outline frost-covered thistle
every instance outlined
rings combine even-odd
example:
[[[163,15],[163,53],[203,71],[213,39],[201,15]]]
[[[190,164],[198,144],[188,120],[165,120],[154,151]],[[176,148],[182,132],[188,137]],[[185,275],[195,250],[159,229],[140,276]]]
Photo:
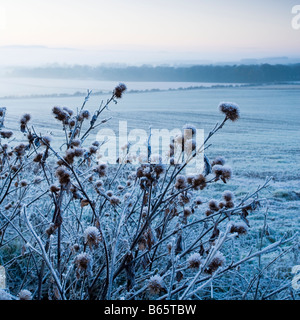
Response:
[[[226,115],[226,118],[232,121],[235,121],[239,119],[240,118],[240,114],[239,107],[237,104],[230,102],[221,102],[219,106],[219,110]]]
[[[187,188],[186,187],[186,177],[182,175],[178,175],[176,178],[175,188],[179,190]]]
[[[21,180],[20,183],[21,188],[22,187],[26,187],[28,185],[28,181],[26,180]]]
[[[21,290],[18,295],[20,301],[21,300],[32,300],[32,295],[30,291],[25,289],[23,290]]]
[[[119,197],[115,196],[112,196],[110,199],[110,201],[111,205],[115,206],[119,205],[121,201]]]
[[[230,229],[230,233],[238,233],[238,235],[243,235],[247,234],[248,230],[248,227],[246,223],[242,221],[238,222],[234,222],[236,223],[233,222],[231,225]]]
[[[65,168],[61,167],[59,167],[56,171],[56,175],[58,178],[61,185],[67,185],[70,181],[70,174]]]
[[[233,199],[233,193],[230,191],[227,190],[223,192],[222,196],[226,202],[234,200]]]
[[[13,132],[11,131],[6,130],[2,130],[0,133],[1,138],[6,139],[8,139],[12,137],[13,136]]]
[[[219,156],[215,158],[211,164],[213,168],[214,165],[219,165],[224,166],[226,162],[226,159],[224,157],[220,156]]]
[[[193,253],[195,254],[191,254],[190,257],[189,256],[187,263],[188,261],[188,267],[192,269],[199,269],[199,268],[201,264],[202,259],[200,254],[198,253]]]
[[[98,247],[98,245],[101,240],[101,236],[100,232],[97,228],[93,226],[90,226],[86,228],[84,232],[84,243],[88,245],[91,250],[94,245],[94,247]]]
[[[209,263],[206,269],[205,267],[205,273],[210,274],[214,273],[218,268],[224,265],[226,260],[223,254],[219,251],[218,251]]]
[[[217,201],[213,199],[212,198],[209,202],[209,208],[210,210],[215,212],[219,211],[219,205]]]
[[[148,282],[148,289],[150,293],[151,294],[155,295],[160,293],[164,288],[164,282],[162,277],[158,275],[151,276]]]
[[[121,83],[117,86],[116,86],[113,92],[114,96],[118,99],[122,98],[123,93],[127,90],[127,88],[125,84]]]
[[[232,169],[228,166],[217,165],[213,166],[213,173],[215,174],[216,180],[217,182],[220,179],[225,183],[231,178],[232,174]]]
[[[90,269],[92,261],[92,256],[85,252],[77,255],[74,262],[77,267],[77,270],[80,271],[88,271]]]

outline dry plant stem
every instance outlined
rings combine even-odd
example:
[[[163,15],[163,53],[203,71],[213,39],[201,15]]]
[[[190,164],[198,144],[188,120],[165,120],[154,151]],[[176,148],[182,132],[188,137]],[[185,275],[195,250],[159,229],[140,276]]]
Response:
[[[287,239],[282,238],[282,239],[270,245],[259,251],[253,253],[235,263],[232,263],[227,267],[222,270],[220,270],[216,278],[220,277],[221,276],[228,271],[234,269],[240,265],[260,255],[262,255],[272,251],[276,249],[280,246],[286,243],[291,242],[296,238],[298,237],[298,233]],[[172,295],[177,293],[187,288],[189,286],[185,285],[184,285],[172,291]],[[195,282],[195,284],[201,283],[201,282],[209,280],[212,276],[208,276]],[[163,300],[167,298],[167,295],[164,295],[160,297],[159,296],[158,300]]]
[[[49,260],[46,252],[44,248],[43,244],[41,240],[36,233],[33,228],[30,222],[26,213],[26,207],[24,206],[22,210],[25,218],[25,221],[29,229],[40,247],[42,254],[44,260],[51,273],[59,291],[61,296],[61,299],[66,300],[59,278],[52,266]]]

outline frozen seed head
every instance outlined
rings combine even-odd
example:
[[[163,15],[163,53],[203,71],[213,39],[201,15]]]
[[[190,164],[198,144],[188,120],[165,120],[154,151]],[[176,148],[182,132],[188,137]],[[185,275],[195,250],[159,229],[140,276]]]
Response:
[[[197,197],[195,200],[196,205],[201,205],[202,203],[202,201],[200,197]]]
[[[67,112],[60,107],[56,106],[54,107],[53,107],[52,111],[55,117],[55,119],[60,120],[58,121],[66,122],[66,121],[70,116]]]
[[[17,157],[21,157],[25,155],[26,145],[25,145],[22,143],[20,144],[14,148],[14,152],[16,153]]]
[[[210,216],[215,212],[209,209],[207,210],[206,210],[205,214],[208,218]]]
[[[85,244],[87,244],[90,248],[91,249],[94,245],[96,248],[101,240],[101,236],[100,232],[96,227],[92,226],[88,227],[87,227],[84,232],[84,240]]]
[[[107,165],[103,163],[104,164],[100,164],[95,170],[95,173],[96,171],[99,175],[99,177],[104,177],[106,174]]]
[[[8,139],[12,137],[13,136],[13,132],[12,131],[4,130],[0,132],[0,134],[1,138],[6,139]]]
[[[71,144],[71,146],[75,147],[79,147],[81,144],[81,140],[79,139],[74,139]]]
[[[226,260],[223,254],[219,251],[215,254],[215,255],[210,262],[208,266],[204,271],[206,272],[204,273],[210,274],[214,273],[218,268],[224,265]]]
[[[77,269],[84,271],[88,270],[91,264],[92,258],[88,253],[84,252],[77,255],[74,262],[77,267]]]
[[[226,202],[234,200],[233,199],[233,193],[231,191],[225,190],[227,191],[224,191],[222,195],[224,200],[226,201]]]
[[[199,269],[199,268],[201,264],[201,255],[199,253],[195,253],[191,255],[190,254],[190,258],[189,256],[187,263],[188,261],[188,267],[192,269]]]
[[[89,149],[90,154],[96,154],[98,149],[96,146],[91,146]]]
[[[238,235],[243,235],[247,234],[248,230],[248,226],[243,221],[234,223],[231,224],[230,233],[238,233]]]
[[[30,121],[31,117],[31,115],[29,114],[25,114],[21,117],[20,121],[21,125],[25,125]]]
[[[34,162],[39,163],[40,163],[43,157],[43,154],[42,153],[38,153],[38,155],[37,153],[33,160]]]
[[[112,190],[108,190],[106,193],[106,194],[108,197],[112,197],[114,194]]]
[[[28,185],[28,181],[26,180],[21,180],[20,183],[21,188],[22,187],[26,187]]]
[[[209,201],[209,208],[210,210],[215,212],[219,211],[219,205],[217,201],[213,199]]]
[[[90,112],[87,110],[85,110],[80,113],[80,117],[84,119],[89,119],[90,117]]]
[[[61,185],[67,185],[70,181],[70,175],[68,171],[64,168],[63,167],[59,167],[56,171],[56,175],[58,178]]]
[[[52,138],[53,137],[47,136],[43,136],[41,141],[43,145],[46,145],[47,146],[51,144]]]
[[[122,98],[123,93],[127,90],[127,88],[125,84],[121,83],[117,86],[116,86],[113,92],[114,96],[118,99]]]
[[[217,165],[219,165],[224,166],[226,162],[225,158],[221,156],[220,156],[218,157],[217,157],[213,160],[212,165],[212,166]]]
[[[183,211],[184,215],[184,217],[188,217],[194,213],[194,210],[190,207],[185,207]]]
[[[119,197],[113,196],[110,198],[110,201],[111,205],[115,206],[119,205],[121,201],[120,201]]]
[[[164,287],[164,283],[162,277],[158,275],[155,275],[151,277],[148,282],[148,289],[150,293],[151,294],[155,295],[160,293],[163,289]]]
[[[72,116],[74,112],[73,113],[73,109],[72,111],[71,109],[67,107],[63,107],[63,110],[69,114],[69,116]]]
[[[178,175],[176,178],[175,188],[178,189],[182,189],[186,188],[186,177],[182,175]]]
[[[30,291],[25,289],[23,290],[21,290],[18,295],[20,301],[21,300],[32,300],[32,295]]]
[[[222,201],[219,203],[219,208],[222,209],[225,207],[226,207],[226,202]]]
[[[74,161],[75,155],[75,151],[74,149],[70,149],[66,151],[66,155],[65,155],[64,159],[68,164],[72,164]]]
[[[218,180],[220,179],[225,183],[230,179],[232,175],[232,171],[230,167],[228,166],[216,165],[214,166],[213,167],[213,171],[216,177],[216,180]]]
[[[103,180],[100,179],[95,182],[95,187],[99,189],[99,188],[103,187],[104,183]]]
[[[227,201],[225,205],[227,209],[228,208],[229,209],[234,208],[234,202],[232,201]]]
[[[80,248],[79,244],[75,243],[72,248],[73,253],[74,252],[78,252]]]
[[[56,193],[60,191],[60,188],[59,187],[55,185],[51,185],[50,187],[50,191],[53,193]]]
[[[240,118],[240,114],[239,107],[237,104],[230,102],[223,102],[219,105],[219,109],[224,115],[225,113],[226,118],[232,120],[230,121],[235,121],[239,119]]]
[[[198,189],[202,190],[206,187],[207,183],[206,185],[206,178],[201,174],[194,176],[193,180],[192,181],[192,186],[194,190],[200,190]]]
[[[81,148],[76,148],[75,147],[74,152],[75,157],[82,157],[84,153],[84,150]]]

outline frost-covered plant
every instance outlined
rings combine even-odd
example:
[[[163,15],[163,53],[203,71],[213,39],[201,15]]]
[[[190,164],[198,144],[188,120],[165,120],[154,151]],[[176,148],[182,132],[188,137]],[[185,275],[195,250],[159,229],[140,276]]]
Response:
[[[202,173],[186,176],[184,170],[190,160],[200,152],[206,151],[207,142],[229,121],[237,121],[240,116],[239,107],[233,103],[221,103],[219,107],[225,118],[208,135],[203,146],[197,148],[192,137],[188,142],[190,153],[188,158],[179,165],[174,160],[176,145],[186,146],[182,136],[175,137],[170,143],[170,165],[162,164],[159,156],[150,155],[151,162],[142,157],[137,169],[132,163],[133,157],[129,157],[130,144],[122,148],[127,154],[126,161],[119,161],[116,167],[99,162],[98,153],[100,143],[89,139],[92,131],[108,120],[100,118],[110,103],[119,101],[127,87],[122,83],[113,90],[111,97],[92,114],[85,108],[91,93],[87,95],[81,108],[76,112],[67,107],[54,106],[52,110],[54,119],[61,127],[65,142],[58,147],[54,137],[36,133],[30,114],[22,115],[20,122],[20,130],[25,137],[25,141],[14,140],[14,132],[4,129],[5,108],[0,108],[0,261],[6,268],[8,277],[8,288],[12,295],[5,291],[0,291],[0,297],[28,300],[33,299],[125,299],[161,299],[210,298],[214,282],[214,290],[220,299],[252,298],[252,288],[256,285],[254,298],[273,297],[277,292],[265,281],[256,281],[256,273],[250,274],[254,281],[242,281],[248,276],[248,269],[242,266],[258,257],[260,267],[265,254],[273,252],[271,264],[277,260],[275,253],[279,246],[290,246],[282,252],[287,253],[297,246],[295,235],[288,239],[281,239],[266,247],[261,244],[256,249],[252,246],[257,241],[249,233],[251,213],[260,207],[259,191],[266,187],[269,180],[257,189],[243,197],[237,197],[230,191],[223,192],[218,199],[208,196],[210,185],[228,183],[234,173],[221,155],[210,162],[206,154],[206,168]],[[189,124],[183,127],[195,133],[195,127]],[[241,254],[240,246],[248,250],[249,254]],[[262,240],[267,231],[264,224],[261,234]]]

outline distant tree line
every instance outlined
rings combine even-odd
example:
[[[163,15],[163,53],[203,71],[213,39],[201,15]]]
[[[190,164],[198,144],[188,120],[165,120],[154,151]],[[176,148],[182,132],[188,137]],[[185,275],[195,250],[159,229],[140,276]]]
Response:
[[[226,65],[222,66],[210,65],[198,65],[186,67],[156,66],[142,66],[113,67],[101,66],[96,67],[75,65],[76,66],[59,66],[28,68],[16,68],[10,72],[10,76],[18,76],[52,78],[87,78],[100,80],[121,81],[167,81],[190,82],[209,82],[232,83],[260,83],[290,81],[300,81],[300,64],[280,65],[261,64],[259,65]]]

